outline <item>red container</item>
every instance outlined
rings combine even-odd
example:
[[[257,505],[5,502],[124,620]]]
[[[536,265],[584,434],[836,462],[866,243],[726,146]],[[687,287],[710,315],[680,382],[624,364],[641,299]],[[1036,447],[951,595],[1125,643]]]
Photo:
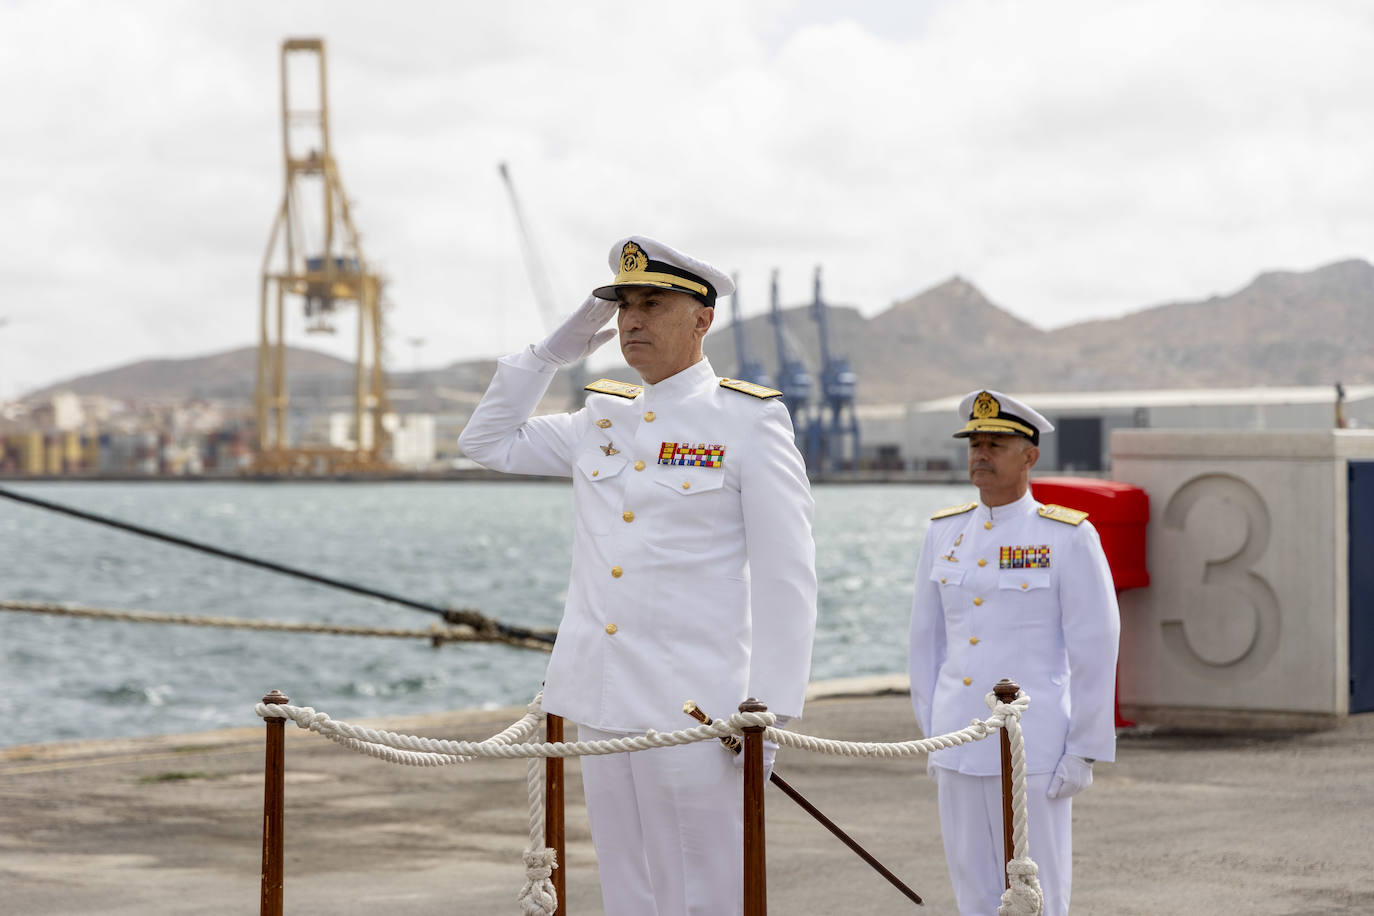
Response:
[[[1146,528],[1149,518],[1148,496],[1143,489],[1126,483],[1093,478],[1045,477],[1031,480],[1033,498],[1042,503],[1053,503],[1089,513],[1089,520],[1099,534],[1117,592],[1150,585],[1146,561]],[[1115,716],[1117,727],[1129,727],[1135,724],[1122,718],[1118,704]]]

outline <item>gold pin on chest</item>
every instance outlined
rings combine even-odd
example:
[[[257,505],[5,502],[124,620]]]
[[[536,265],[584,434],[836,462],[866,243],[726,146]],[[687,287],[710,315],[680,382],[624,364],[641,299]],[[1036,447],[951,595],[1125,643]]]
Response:
[[[619,453],[619,450],[614,447],[610,442],[605,445],[600,446],[605,456],[611,456]]]

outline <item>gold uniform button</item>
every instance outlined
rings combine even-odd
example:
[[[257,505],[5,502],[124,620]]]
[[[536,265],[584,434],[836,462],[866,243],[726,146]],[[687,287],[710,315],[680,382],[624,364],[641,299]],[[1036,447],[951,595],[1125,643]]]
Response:
[[[976,564],[980,567],[985,567],[987,562],[985,558],[979,558]]]
[[[975,597],[973,600],[973,604],[976,606],[981,606],[984,600],[980,597]]]
[[[635,471],[642,471],[645,467],[645,463],[641,460],[637,460],[633,466]]]
[[[1020,588],[1024,590],[1028,588],[1028,583],[1024,582],[1020,584]]]
[[[625,511],[622,515],[623,520],[627,523],[633,522],[635,518],[635,514],[631,511]]]
[[[647,422],[652,422],[655,420],[656,416],[654,411],[649,411],[644,414],[643,419]]]
[[[602,429],[610,428],[612,426],[612,422],[608,419],[603,419],[596,420],[596,426]]]
[[[686,490],[690,489],[691,483],[685,480],[682,484],[682,489]]]
[[[971,677],[964,677],[963,682],[966,687],[972,684],[972,680]]]
[[[975,636],[971,636],[969,640],[971,645],[976,645],[980,642],[979,638]]]
[[[608,635],[612,635],[616,634],[618,630],[618,626],[614,623],[608,623],[605,627],[605,631]]]
[[[985,521],[984,526],[985,530],[989,530],[994,527],[992,521]]]
[[[620,578],[623,574],[623,569],[619,566],[614,566],[611,570],[611,574],[613,578]]]
[[[946,577],[941,577],[940,581],[942,585],[943,584],[946,584],[947,580]]]

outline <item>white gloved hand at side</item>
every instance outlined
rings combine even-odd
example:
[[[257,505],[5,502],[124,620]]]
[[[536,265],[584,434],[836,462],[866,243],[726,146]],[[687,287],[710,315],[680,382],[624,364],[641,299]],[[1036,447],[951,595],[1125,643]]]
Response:
[[[558,329],[554,331],[541,343],[533,345],[532,350],[535,356],[552,366],[565,366],[581,360],[617,334],[617,328],[602,328],[616,313],[618,306],[616,302],[589,296]]]
[[[772,771],[778,746],[775,742],[765,739],[762,744],[763,750],[764,781],[767,782],[771,776]],[[773,727],[779,729],[785,728],[791,717],[778,715]],[[737,768],[742,769],[744,762],[744,754],[742,748],[739,754],[734,755],[734,761]]]
[[[1066,753],[1060,759],[1056,767],[1046,794],[1049,799],[1070,798],[1091,785],[1093,779],[1091,762],[1084,758]]]

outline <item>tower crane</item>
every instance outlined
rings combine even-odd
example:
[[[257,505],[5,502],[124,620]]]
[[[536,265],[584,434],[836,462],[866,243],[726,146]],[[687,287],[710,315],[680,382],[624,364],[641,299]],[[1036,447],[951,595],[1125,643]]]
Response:
[[[501,161],[498,169],[509,196],[520,237],[522,253],[527,273],[546,331],[551,332],[559,326],[561,315],[555,302],[553,288],[547,269],[527,220],[507,164]],[[577,401],[586,382],[586,361],[582,360],[568,367],[571,400]]]
[[[761,362],[753,358],[748,345],[747,337],[741,314],[738,275],[731,277],[734,282],[735,292],[731,298],[732,326],[737,358],[737,378],[767,387],[772,387],[772,382]]]
[[[814,276],[812,314],[817,324],[821,363],[821,388],[822,400],[815,418],[808,428],[807,458],[812,470],[827,473],[858,467],[860,434],[855,407],[855,396],[858,378],[846,358],[831,354],[827,308],[821,296],[821,268],[817,266]]]
[[[812,383],[811,378],[804,364],[790,353],[786,345],[783,318],[778,295],[778,271],[774,268],[771,279],[771,304],[770,319],[774,326],[779,365],[777,377],[777,388],[782,391],[782,400],[792,417],[795,432],[801,442],[806,443],[802,438],[806,409],[810,401]]]
[[[308,38],[285,40],[281,49],[282,138],[286,187],[269,238],[261,269],[260,328],[255,397],[258,448],[255,467],[262,472],[328,473],[380,469],[388,435],[382,419],[389,411],[382,357],[382,277],[370,269],[354,226],[331,146],[328,115],[324,40]],[[356,304],[358,317],[352,448],[295,449],[287,442],[286,423],[288,404],[283,313],[288,296],[302,300],[309,332],[334,333],[332,321],[341,305]],[[289,82],[290,60],[303,56],[314,58],[317,96],[294,108]]]

